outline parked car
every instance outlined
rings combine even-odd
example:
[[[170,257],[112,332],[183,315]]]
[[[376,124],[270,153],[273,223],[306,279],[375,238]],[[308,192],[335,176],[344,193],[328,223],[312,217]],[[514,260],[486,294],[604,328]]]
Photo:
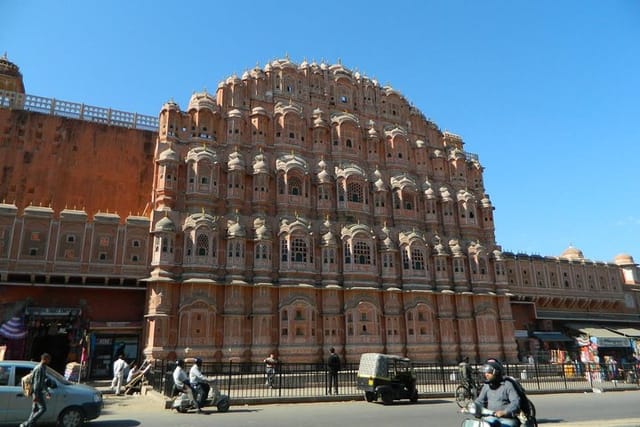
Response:
[[[361,355],[357,378],[357,388],[364,391],[364,396],[366,401],[371,402],[375,401],[380,397],[385,405],[391,404],[395,400],[404,399],[408,399],[412,402],[417,402],[419,396],[416,385],[416,379],[410,359],[400,356],[375,353],[365,353]]]
[[[101,392],[90,386],[70,382],[53,369],[47,367],[48,384],[50,388],[51,397],[47,402],[47,410],[39,420],[37,424],[46,423],[56,424],[63,427],[77,427],[82,425],[87,421],[99,417],[103,407],[103,398]],[[32,408],[32,398],[24,396],[21,384],[22,377],[30,373],[38,362],[5,360],[0,362],[0,424],[17,425],[27,420]]]

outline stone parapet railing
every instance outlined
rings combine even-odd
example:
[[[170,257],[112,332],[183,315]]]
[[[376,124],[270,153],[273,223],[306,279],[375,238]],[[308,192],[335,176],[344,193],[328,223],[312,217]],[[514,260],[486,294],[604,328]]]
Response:
[[[79,103],[72,102],[9,91],[0,91],[0,108],[16,109],[30,111],[81,120],[85,121],[129,128],[154,131],[158,131],[158,118],[156,117],[121,111],[108,108],[97,107]]]

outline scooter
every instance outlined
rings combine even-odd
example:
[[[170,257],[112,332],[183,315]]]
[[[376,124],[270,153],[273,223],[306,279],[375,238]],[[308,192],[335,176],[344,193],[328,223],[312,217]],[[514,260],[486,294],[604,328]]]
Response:
[[[227,412],[230,406],[230,401],[229,396],[220,392],[215,379],[210,378],[206,380],[210,388],[207,396],[202,396],[202,388],[200,384],[196,384],[194,388],[194,398],[199,400],[201,409],[206,407],[213,406],[217,407],[218,412]],[[185,413],[192,409],[196,409],[197,408],[194,401],[190,399],[189,394],[180,391],[174,399],[172,403],[171,408],[181,413]]]
[[[460,412],[467,414],[473,415],[474,419],[469,418],[464,420],[461,425],[461,427],[491,427],[490,423],[484,420],[485,417],[492,416],[494,412],[474,402],[470,402],[465,408],[462,408]],[[518,421],[518,427],[520,424]]]

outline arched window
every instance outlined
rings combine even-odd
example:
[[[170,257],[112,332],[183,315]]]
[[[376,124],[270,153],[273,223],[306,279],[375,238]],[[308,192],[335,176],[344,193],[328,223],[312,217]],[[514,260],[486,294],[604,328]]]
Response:
[[[299,177],[293,176],[294,177],[289,177],[288,182],[288,193],[291,195],[299,196],[303,194],[302,189],[302,183]]]
[[[186,256],[191,256],[193,252],[193,242],[192,237],[193,236],[190,235],[186,236],[186,250],[185,252]]]
[[[270,259],[270,255],[269,252],[268,247],[266,244],[262,243],[256,246],[255,255],[256,260],[266,260]]]
[[[487,269],[486,260],[482,258],[481,257],[478,261],[479,269],[480,274],[483,275],[487,274]]]
[[[335,263],[335,249],[331,248],[324,248],[323,251],[323,263],[326,264],[331,264]]]

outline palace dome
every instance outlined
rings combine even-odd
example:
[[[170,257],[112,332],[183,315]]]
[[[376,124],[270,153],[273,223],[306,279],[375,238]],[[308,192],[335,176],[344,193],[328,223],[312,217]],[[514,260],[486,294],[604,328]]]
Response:
[[[637,264],[634,261],[633,257],[631,255],[624,253],[623,253],[616,255],[614,258],[614,263],[621,266],[628,265],[633,265]]]
[[[577,260],[584,259],[584,256],[582,251],[581,250],[570,245],[560,256],[560,258],[565,258],[571,260]]]

